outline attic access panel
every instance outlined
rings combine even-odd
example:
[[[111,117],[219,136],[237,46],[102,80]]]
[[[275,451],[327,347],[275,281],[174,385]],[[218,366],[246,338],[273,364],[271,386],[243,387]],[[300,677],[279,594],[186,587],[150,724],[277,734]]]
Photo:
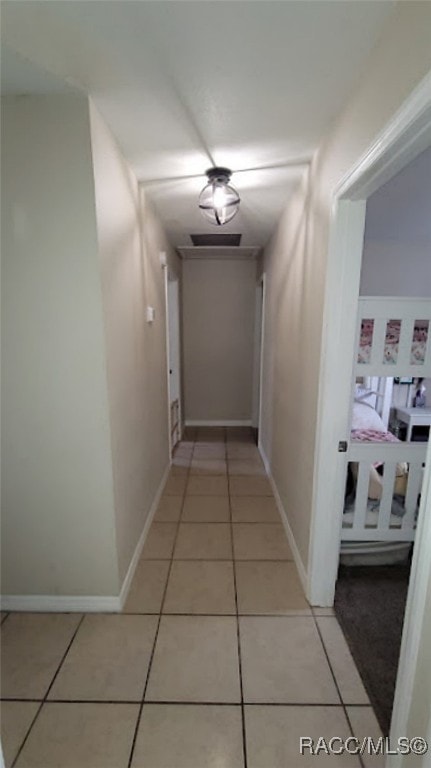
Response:
[[[194,246],[215,247],[220,246],[227,247],[225,246],[232,247],[239,246],[242,235],[240,234],[214,234],[191,234],[190,237]]]

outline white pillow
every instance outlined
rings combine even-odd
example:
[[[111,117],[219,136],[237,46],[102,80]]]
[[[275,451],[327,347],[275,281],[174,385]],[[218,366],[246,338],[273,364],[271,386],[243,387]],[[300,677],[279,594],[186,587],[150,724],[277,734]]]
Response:
[[[360,403],[354,402],[353,406],[352,425],[352,430],[363,429],[372,429],[383,432],[387,431],[383,422],[378,413],[371,406],[364,403]]]

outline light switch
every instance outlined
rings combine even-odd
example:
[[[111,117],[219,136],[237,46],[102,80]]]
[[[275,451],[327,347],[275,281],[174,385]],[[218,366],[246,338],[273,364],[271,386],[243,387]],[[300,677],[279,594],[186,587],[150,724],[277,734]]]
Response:
[[[148,306],[147,305],[146,314],[146,318],[148,323],[153,323],[155,319],[155,311],[154,307]]]

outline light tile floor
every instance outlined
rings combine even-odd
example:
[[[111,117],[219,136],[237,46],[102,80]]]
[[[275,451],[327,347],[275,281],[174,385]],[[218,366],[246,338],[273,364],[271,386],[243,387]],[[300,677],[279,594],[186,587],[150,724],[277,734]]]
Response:
[[[32,614],[2,614],[2,740],[7,768],[228,768],[376,767],[383,765],[381,757],[299,755],[299,736],[322,737],[378,736],[379,729],[360,678],[332,609],[311,609],[304,596],[272,492],[249,429],[190,429],[176,451],[171,473],[157,510],[122,615]]]

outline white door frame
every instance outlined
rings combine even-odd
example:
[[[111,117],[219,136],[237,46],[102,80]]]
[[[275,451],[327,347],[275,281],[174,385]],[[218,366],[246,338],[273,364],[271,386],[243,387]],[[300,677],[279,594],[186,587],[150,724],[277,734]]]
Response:
[[[262,409],[263,395],[264,358],[265,337],[266,317],[266,296],[267,286],[266,273],[263,272],[260,279],[260,284],[262,284],[262,311],[261,334],[260,359],[259,384],[259,399],[258,422],[258,440],[259,444],[257,448],[261,449],[262,445],[262,425],[263,413]]]
[[[264,343],[265,307],[266,295],[266,274],[262,273],[257,282],[256,287],[255,318],[256,316],[255,335],[255,355],[253,377],[253,401],[252,426],[257,428],[260,442],[262,413],[262,393],[263,371]]]
[[[320,370],[320,381],[315,453],[314,488],[309,556],[308,597],[313,605],[332,606],[339,558],[346,465],[346,454],[337,452],[338,442],[350,438],[350,404],[354,357],[356,312],[352,310],[358,303],[364,229],[366,199],[391,178],[431,143],[431,71],[412,93],[375,142],[337,187],[333,196]],[[431,496],[430,482],[431,443],[428,448],[426,473],[421,501],[421,512],[412,567],[391,732],[406,735],[407,716],[420,637],[418,630],[422,620],[427,580],[431,567]]]
[[[166,316],[166,355],[167,377],[167,402],[168,414],[169,436],[169,455],[172,457],[173,448],[171,430],[171,387],[170,364],[171,360],[170,337],[170,312],[169,291],[169,282],[177,282],[179,291],[179,278],[175,273],[171,273],[168,266],[164,266],[164,273],[165,312]],[[178,377],[179,421],[181,427],[182,424],[181,395],[181,354],[180,347],[181,341],[180,337],[179,292],[178,294],[178,301],[176,322],[178,326],[179,345],[178,356],[178,367],[179,365]]]
[[[169,318],[170,345],[170,360],[171,368],[176,369],[170,378],[171,388],[175,391],[170,394],[171,401],[178,398],[179,406],[178,416],[180,425],[182,423],[181,400],[181,345],[180,322],[180,299],[179,280],[177,276],[169,274],[168,279],[168,296]],[[173,350],[171,347],[173,341]]]
[[[171,429],[171,409],[170,386],[170,351],[169,328],[169,295],[168,286],[169,280],[168,265],[163,265],[164,279],[165,309],[165,322],[166,344],[166,364],[167,386],[167,406],[169,453],[169,457],[171,461],[173,451]]]

